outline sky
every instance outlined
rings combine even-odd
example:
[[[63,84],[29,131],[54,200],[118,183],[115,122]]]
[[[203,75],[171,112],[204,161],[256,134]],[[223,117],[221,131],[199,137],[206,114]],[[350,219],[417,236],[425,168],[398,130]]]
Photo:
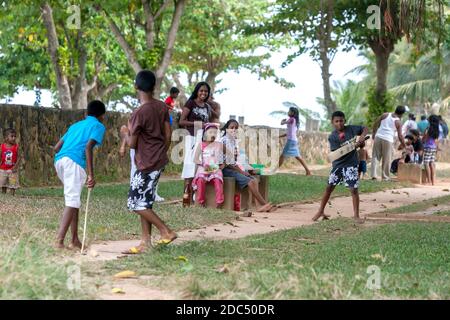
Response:
[[[316,101],[316,97],[323,97],[322,81],[319,65],[306,54],[299,57],[286,67],[282,69],[281,65],[290,52],[286,49],[273,55],[269,62],[278,75],[295,84],[294,88],[286,89],[277,84],[271,79],[259,80],[257,75],[245,70],[238,73],[234,72],[229,72],[218,78],[222,80],[217,89],[228,88],[222,93],[216,95],[216,101],[220,103],[222,107],[221,121],[227,121],[230,115],[244,116],[246,125],[267,125],[273,127],[280,127],[281,118],[276,118],[269,115],[272,111],[284,109],[282,103],[286,101],[293,102],[299,106],[304,107],[323,114],[323,109]],[[349,52],[338,52],[331,66],[332,80],[342,80],[351,79],[358,80],[361,76],[354,74],[345,74],[355,67],[364,63],[364,59],[358,56],[356,51]],[[35,101],[35,95],[33,91],[21,91],[12,98],[11,103],[16,104],[33,105]],[[41,98],[42,106],[49,107],[52,103],[52,98],[50,92],[43,90]]]

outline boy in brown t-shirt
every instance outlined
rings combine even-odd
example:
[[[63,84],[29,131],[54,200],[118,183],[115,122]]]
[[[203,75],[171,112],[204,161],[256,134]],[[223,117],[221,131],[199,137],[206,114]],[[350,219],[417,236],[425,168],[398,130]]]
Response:
[[[151,245],[151,228],[153,223],[158,228],[161,236],[157,244],[168,244],[178,237],[156,214],[152,209],[155,198],[155,191],[158,180],[165,166],[168,162],[167,152],[170,145],[171,137],[171,131],[168,111],[163,102],[153,98],[153,93],[156,80],[154,75],[151,71],[143,70],[137,74],[135,84],[141,106],[132,115],[130,121],[130,133],[129,142],[130,148],[136,149],[135,161],[137,169],[130,181],[130,188],[128,196],[128,209],[140,215],[142,227],[142,236],[140,245],[124,252],[134,254],[142,252]]]

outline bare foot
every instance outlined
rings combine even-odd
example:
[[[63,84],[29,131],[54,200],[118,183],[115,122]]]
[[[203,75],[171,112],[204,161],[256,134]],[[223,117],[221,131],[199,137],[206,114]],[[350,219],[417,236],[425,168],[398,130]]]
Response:
[[[361,224],[365,223],[366,218],[365,220],[365,218],[355,217],[353,218],[356,223]]]
[[[319,212],[312,218],[312,221],[315,221],[320,220],[318,219],[322,217],[323,220],[327,220],[331,217],[328,215],[323,214],[325,213]]]
[[[273,207],[271,203],[268,203],[262,206],[258,209],[257,208],[257,212],[266,212],[271,211],[269,210]]]
[[[309,171],[306,171],[306,176],[311,176],[312,175],[311,171],[307,170]]]
[[[55,243],[54,243],[53,247],[56,249],[66,249],[66,248],[63,243],[57,242]]]
[[[222,209],[223,207],[223,203],[218,204],[216,205],[216,209]]]
[[[79,240],[75,240],[74,242],[73,240],[69,248],[74,249],[80,249],[82,248],[82,244]],[[86,249],[86,246],[85,247]]]

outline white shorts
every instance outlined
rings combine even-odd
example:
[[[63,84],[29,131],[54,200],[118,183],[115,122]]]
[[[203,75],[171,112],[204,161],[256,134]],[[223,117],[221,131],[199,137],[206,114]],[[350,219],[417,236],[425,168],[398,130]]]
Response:
[[[188,135],[185,138],[184,154],[183,169],[181,177],[185,179],[195,178],[196,169],[196,165],[194,161],[195,150],[198,143],[201,143],[202,139],[203,130],[198,130],[196,137]]]
[[[57,172],[58,178],[60,179],[64,186],[65,206],[73,208],[80,208],[81,204],[81,195],[82,189],[86,181],[87,177],[86,171],[79,165],[69,158],[68,157],[64,157],[55,163],[55,167]]]

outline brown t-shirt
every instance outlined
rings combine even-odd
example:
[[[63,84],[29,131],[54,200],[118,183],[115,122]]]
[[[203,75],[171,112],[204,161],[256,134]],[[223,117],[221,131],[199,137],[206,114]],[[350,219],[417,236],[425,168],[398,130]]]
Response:
[[[211,114],[211,107],[209,104],[205,103],[203,107],[197,105],[195,101],[193,100],[188,100],[184,107],[189,109],[190,111],[187,117],[187,120],[192,122],[199,121],[206,123],[210,122]],[[194,127],[193,125],[191,126],[187,126],[186,128],[191,136],[195,136],[194,131]]]
[[[164,126],[164,122],[170,122],[168,110],[166,105],[164,102],[157,100],[153,100],[140,106],[132,115],[130,121],[130,135],[137,135],[137,140],[135,160],[136,165],[139,170],[146,173],[156,170],[162,169],[168,162],[168,158],[165,143]]]

